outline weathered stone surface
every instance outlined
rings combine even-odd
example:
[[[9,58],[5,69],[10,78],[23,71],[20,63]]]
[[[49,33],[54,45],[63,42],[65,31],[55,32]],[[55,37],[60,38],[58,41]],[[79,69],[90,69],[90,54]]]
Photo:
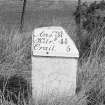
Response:
[[[70,37],[62,27],[45,27],[41,28],[35,29],[32,36],[33,36],[32,45],[33,43],[32,47],[33,55],[38,56],[55,56],[60,57],[58,56],[65,57],[79,57],[79,54],[74,42],[73,41]]]
[[[39,96],[39,97],[43,95],[41,94],[47,95],[51,93],[62,95],[65,93],[70,96],[74,95],[75,94],[76,84],[76,77],[78,61],[79,53],[73,41],[65,31],[62,27],[44,27],[36,29],[35,29],[33,33],[32,44],[32,53],[33,51],[32,60],[32,81],[33,93],[33,97]]]

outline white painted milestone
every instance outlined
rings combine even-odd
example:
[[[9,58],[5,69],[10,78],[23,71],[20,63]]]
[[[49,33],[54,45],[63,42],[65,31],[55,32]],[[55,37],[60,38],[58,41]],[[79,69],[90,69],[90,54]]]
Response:
[[[44,27],[35,29],[32,36],[32,45],[33,43],[32,47],[33,55],[38,56],[56,56],[60,57],[58,56],[65,57],[79,57],[79,54],[74,42],[72,40],[70,37],[62,27],[57,27],[51,26],[53,27]]]
[[[35,29],[32,35],[32,53],[33,51],[32,60],[32,85],[33,91],[32,89],[33,97],[34,98],[36,98],[36,96],[40,97],[41,99],[43,94],[48,96],[48,94],[52,93],[54,94],[61,95],[65,94],[71,96],[75,94],[76,84],[76,76],[77,72],[78,62],[79,53],[74,42],[62,27],[52,26],[48,27],[43,27]]]

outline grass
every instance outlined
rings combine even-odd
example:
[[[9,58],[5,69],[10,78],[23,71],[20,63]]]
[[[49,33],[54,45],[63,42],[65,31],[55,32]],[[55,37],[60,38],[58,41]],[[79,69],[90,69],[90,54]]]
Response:
[[[23,77],[31,84],[31,33],[34,28],[38,27],[54,25],[62,26],[69,29],[70,27],[73,29],[72,27],[75,27],[74,22],[69,21],[71,18],[70,13],[72,13],[68,10],[54,10],[54,11],[50,9],[51,10],[45,8],[45,9],[40,10],[40,8],[36,11],[35,12],[33,8],[36,6],[34,4],[31,9],[30,6],[31,5],[34,3],[29,4],[29,9],[26,10],[25,18],[24,31],[23,33],[19,33],[18,28],[17,28],[20,22],[20,13],[17,13],[21,10],[20,5],[18,8],[18,5],[14,4],[2,2],[2,3],[0,6],[1,10],[0,15],[0,24],[1,22],[0,29],[0,74],[6,78],[7,80],[12,76],[16,74],[17,74]],[[53,94],[55,96],[52,100],[51,97],[46,97],[46,99],[43,99],[43,96],[41,100],[39,100],[37,99],[35,103],[37,104],[35,105],[48,104],[57,104],[66,103],[66,100],[68,100],[68,98],[65,98],[61,96],[57,97]],[[13,102],[5,100],[5,98],[1,99],[2,102],[1,105],[9,104],[13,105]],[[30,105],[32,105],[32,97],[28,100],[31,100],[29,104]],[[72,33],[72,37],[75,37],[71,31],[70,29],[68,32],[68,33]],[[2,93],[1,97],[3,96],[4,98],[4,94]],[[16,13],[16,9],[18,9],[18,10]],[[12,8],[16,7],[15,8],[15,9]],[[26,103],[23,104],[26,105]],[[52,7],[54,6],[53,4]],[[16,23],[16,27],[15,25]]]
[[[40,12],[40,15],[38,15],[38,11],[34,12],[33,10],[34,16],[31,13],[31,16],[36,17],[31,19],[30,19],[29,23],[25,23],[25,30],[27,30],[26,26],[27,28],[28,26],[28,32],[19,33],[19,32],[16,25],[16,27],[12,26],[10,29],[5,26],[4,23],[0,24],[0,75],[2,75],[7,80],[12,76],[16,74],[20,75],[24,78],[31,84],[31,31],[35,28],[40,26],[53,25],[58,25],[62,26],[67,29],[67,31],[76,42],[77,38],[75,30],[75,24],[73,20],[71,22],[71,15],[69,18],[69,11],[68,11],[64,14],[63,15],[61,10],[58,16],[56,11],[54,14],[52,10],[50,15],[50,11],[46,10],[44,10]],[[79,59],[83,61],[82,65],[79,65],[78,76],[78,81],[77,86],[79,90],[78,94],[77,94],[71,98],[72,97],[67,96],[67,94],[61,96],[57,94],[53,93],[50,96],[52,97],[47,96],[43,96],[39,99],[36,98],[34,101],[35,101],[35,105],[105,105],[105,45],[105,37],[99,34],[105,34],[100,32],[102,32],[102,27],[100,31],[94,30],[93,34],[92,32],[91,35],[92,36],[96,35],[101,37],[97,38],[100,39],[99,43],[96,37],[92,42],[93,42],[90,48],[90,54],[86,57],[85,55]],[[0,91],[0,104],[3,105],[14,105],[13,101],[8,101],[5,99],[3,91]],[[28,105],[33,105],[33,103],[32,96],[30,96]],[[29,15],[27,11],[26,21],[28,20],[30,15]],[[47,16],[49,17],[44,16],[45,17],[39,17],[41,16],[47,12]],[[26,105],[25,99],[23,97],[23,105]],[[40,21],[37,20],[38,16],[39,18]],[[5,87],[2,88],[5,90]],[[51,15],[51,19],[49,16]],[[18,95],[19,101],[20,99]]]
[[[83,62],[82,67],[81,65],[78,72],[79,82],[80,80],[79,85],[81,82],[81,89],[79,93],[71,98],[65,95],[60,96],[57,94],[58,95],[53,94],[53,98],[48,96],[49,97],[41,96],[41,99],[37,99],[36,97],[35,104],[36,105],[87,105],[88,102],[88,105],[104,105],[105,93],[105,71],[105,58],[104,53],[105,37],[103,37],[98,45],[97,44],[97,40],[94,40],[94,42],[91,46],[91,52],[88,58],[88,60]],[[0,42],[2,43],[0,49],[1,47],[1,51],[0,55],[1,59],[0,60],[1,64],[0,65],[0,74],[1,74],[6,77],[5,78],[9,77],[8,78],[15,74],[17,74],[21,75],[25,78],[30,81],[29,77],[30,78],[31,77],[30,72],[31,74],[31,37],[31,32],[29,33],[24,33],[20,34],[17,30],[13,29],[10,33],[4,28],[6,27],[2,27],[0,33],[1,31],[0,37],[1,41]],[[1,93],[0,97],[2,97],[1,101],[1,105],[13,105],[15,104],[11,101],[9,101],[5,100],[4,95],[2,92]],[[30,97],[29,101],[29,105],[33,105],[32,101],[32,97]],[[23,99],[23,105],[26,105],[25,99]]]
[[[105,70],[105,58],[104,53],[105,37],[103,37],[97,46],[97,40],[94,40],[94,42],[91,46],[91,52],[86,61],[82,58],[84,62],[83,62],[82,66],[79,67],[78,76],[78,81],[80,81],[78,85],[79,87],[79,84],[81,89],[80,92],[76,95],[72,97],[72,98],[65,95],[60,96],[57,94],[58,95],[52,94],[54,98],[47,96],[49,97],[42,96],[41,99],[35,99],[35,105],[87,105],[88,102],[88,105],[104,105],[105,93]],[[13,29],[9,32],[5,27],[1,26],[0,41],[1,44],[0,45],[1,50],[0,57],[0,74],[4,76],[5,78],[9,77],[8,78],[15,74],[17,74],[21,75],[29,81],[32,81],[30,80],[31,74],[31,32],[19,33],[17,29]],[[9,101],[5,100],[4,95],[2,92],[1,93],[0,97],[2,97],[1,101],[1,105],[13,105],[15,104],[11,101]],[[32,98],[31,96],[29,100],[29,105],[33,105]],[[23,105],[26,105],[25,99],[23,99]]]
[[[81,88],[81,92],[78,94],[83,94],[81,95],[85,98],[82,98],[83,102],[84,100],[86,101],[88,105],[104,105],[105,103],[105,84],[104,86],[105,80],[105,45],[104,47],[105,43],[105,37],[103,31],[104,33],[104,28],[105,26],[103,25],[100,30],[96,29],[95,29],[92,34],[91,32],[91,37],[93,37],[95,38],[92,38],[92,42],[91,46],[89,50],[90,52],[88,56],[84,55],[81,59],[83,64],[81,65],[80,66],[78,72],[78,85],[77,83],[78,88]],[[87,51],[86,53],[88,53]],[[80,102],[81,104],[81,101]]]
[[[8,30],[2,25],[0,27],[0,75],[2,76],[8,81],[9,78],[14,75],[17,74],[21,76],[25,79],[31,84],[31,36],[31,32],[25,33],[18,33],[20,32],[16,29]],[[5,101],[5,95],[2,90],[1,93],[0,97],[3,97],[0,100],[2,102],[1,105],[9,105],[7,104],[13,105],[13,101],[12,103],[7,101],[6,99]],[[4,85],[3,90],[5,90],[5,86]],[[26,105],[25,101],[23,101],[24,103],[24,105]]]

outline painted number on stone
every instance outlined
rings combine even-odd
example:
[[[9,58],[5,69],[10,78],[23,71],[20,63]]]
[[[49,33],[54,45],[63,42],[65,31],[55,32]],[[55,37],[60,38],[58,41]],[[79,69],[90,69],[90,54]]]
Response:
[[[67,44],[67,38],[63,39],[63,37],[61,40],[61,44]]]
[[[71,48],[70,50],[70,46],[67,46],[66,51],[69,52],[70,52]]]
[[[46,56],[55,56],[70,57],[75,55],[73,55],[75,51],[76,50],[73,50],[75,46],[72,40],[69,36],[65,31],[65,30],[59,27],[45,27],[36,29],[35,30],[33,34],[32,41],[33,42],[32,44],[33,48],[32,46],[33,50],[33,55]]]

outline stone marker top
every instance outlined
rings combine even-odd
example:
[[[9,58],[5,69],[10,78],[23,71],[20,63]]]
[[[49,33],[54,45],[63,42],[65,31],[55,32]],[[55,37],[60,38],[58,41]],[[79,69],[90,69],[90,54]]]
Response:
[[[38,28],[33,31],[32,38],[32,51],[34,56],[48,56],[63,57],[74,57],[78,58],[79,57],[79,53],[74,42],[62,27],[55,26],[52,26],[48,27],[44,27]]]

